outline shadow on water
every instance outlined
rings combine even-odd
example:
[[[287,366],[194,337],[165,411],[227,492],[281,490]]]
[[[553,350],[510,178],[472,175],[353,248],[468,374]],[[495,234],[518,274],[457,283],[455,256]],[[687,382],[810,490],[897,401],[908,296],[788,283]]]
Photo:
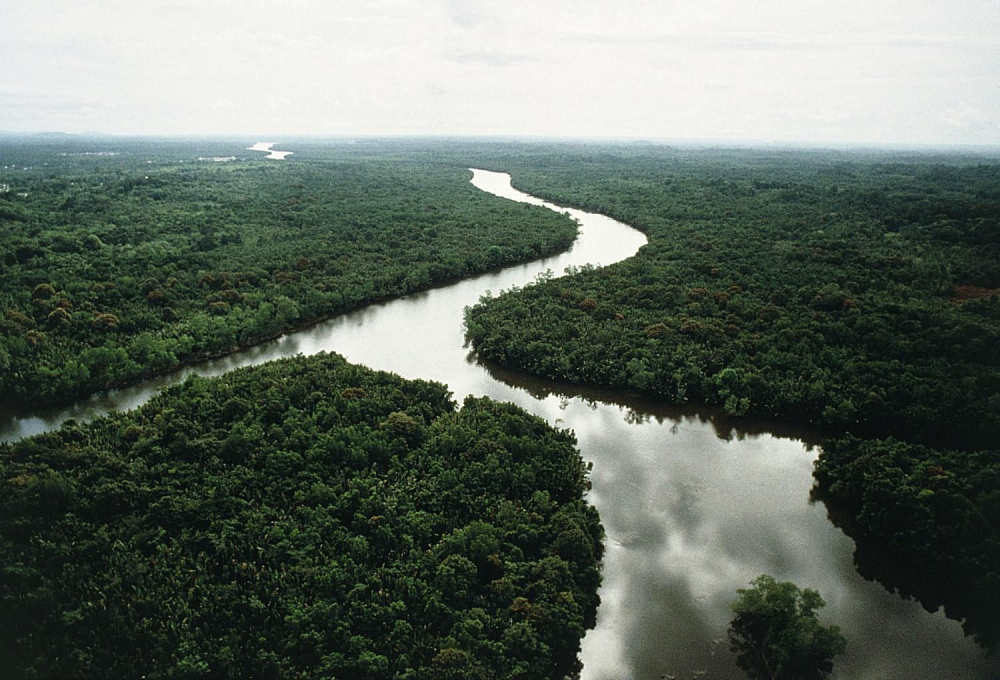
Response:
[[[817,484],[810,492],[810,500],[823,504],[830,522],[855,541],[854,564],[859,575],[904,598],[918,602],[929,613],[943,609],[948,618],[961,622],[965,634],[972,637],[986,650],[996,655],[1000,652],[1000,598],[997,588],[982,588],[952,573],[929,574],[925,569],[913,569],[909,563],[904,563],[881,543],[865,539],[850,512],[838,506],[821,485]],[[1000,670],[992,678],[1000,679]]]
[[[599,404],[619,406],[624,410],[626,423],[637,424],[654,421],[659,424],[670,423],[677,425],[687,420],[710,426],[718,438],[724,441],[738,441],[767,435],[801,442],[808,452],[821,443],[821,435],[809,428],[757,418],[731,416],[722,409],[705,405],[679,405],[630,391],[577,384],[565,381],[538,377],[523,371],[503,366],[487,360],[470,351],[466,360],[480,367],[494,380],[525,391],[538,401],[553,396],[565,400],[578,399],[595,410]]]

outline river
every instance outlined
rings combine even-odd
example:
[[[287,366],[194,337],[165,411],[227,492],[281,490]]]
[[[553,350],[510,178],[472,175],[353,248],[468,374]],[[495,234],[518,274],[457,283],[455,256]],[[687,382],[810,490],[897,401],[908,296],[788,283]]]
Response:
[[[728,649],[726,631],[736,590],[763,572],[819,591],[828,602],[820,617],[843,628],[849,651],[835,662],[838,680],[962,678],[984,680],[1000,676],[1000,659],[987,657],[971,640],[964,638],[959,624],[890,593],[858,575],[853,564],[854,543],[828,520],[825,505],[809,501],[812,464],[817,453],[807,434],[701,409],[679,409],[618,394],[559,385],[478,363],[463,339],[462,312],[484,293],[526,284],[548,269],[559,276],[567,266],[606,265],[633,255],[645,242],[644,235],[603,215],[558,207],[512,189],[507,174],[473,170],[472,184],[495,195],[567,212],[580,222],[580,236],[568,252],[365,308],[245,351],[191,367],[135,387],[95,396],[70,407],[0,421],[0,440],[10,440],[51,429],[68,418],[85,419],[113,409],[133,408],[191,373],[210,375],[283,357],[333,350],[353,362],[403,375],[446,382],[459,400],[470,393],[513,402],[557,426],[574,429],[584,458],[592,464],[590,501],[598,508],[608,536],[597,625],[582,641],[583,680],[657,680],[664,676],[726,680],[744,679]]]
[[[252,146],[247,148],[247,150],[255,151],[259,151],[267,153],[265,157],[267,159],[284,160],[287,156],[291,155],[295,152],[287,151],[279,151],[272,148],[275,143],[271,142],[257,142]]]

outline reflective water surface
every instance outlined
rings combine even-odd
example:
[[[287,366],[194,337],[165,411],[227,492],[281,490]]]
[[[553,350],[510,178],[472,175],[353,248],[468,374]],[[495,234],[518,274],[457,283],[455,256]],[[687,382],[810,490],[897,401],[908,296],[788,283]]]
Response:
[[[288,151],[277,151],[272,148],[275,143],[271,142],[257,142],[252,146],[247,148],[246,150],[267,152],[265,153],[269,154],[264,157],[268,159],[284,160],[289,155],[293,155],[294,152]]]
[[[67,418],[88,418],[108,410],[137,407],[165,385],[180,381],[188,374],[212,375],[282,357],[333,350],[356,362],[403,375],[446,382],[459,400],[471,393],[513,402],[559,426],[574,429],[585,459],[593,463],[591,501],[599,510],[608,535],[597,627],[585,637],[582,652],[585,680],[686,678],[743,679],[727,647],[726,632],[735,591],[763,572],[820,591],[828,603],[821,618],[841,626],[849,641],[848,652],[837,660],[835,677],[843,680],[964,678],[982,680],[1000,677],[1000,662],[963,637],[959,624],[894,595],[855,573],[852,541],[828,521],[824,505],[808,501],[814,455],[809,434],[744,419],[732,420],[706,409],[681,409],[603,391],[559,385],[478,363],[465,344],[462,329],[462,308],[475,303],[482,293],[523,285],[548,269],[559,275],[568,265],[609,264],[633,255],[646,237],[627,226],[600,215],[557,207],[512,189],[507,174],[473,170],[473,183],[483,191],[569,213],[581,223],[581,235],[568,253],[359,310],[238,354],[192,367],[143,385],[91,398],[71,407],[0,420],[0,439],[9,440],[53,428]]]

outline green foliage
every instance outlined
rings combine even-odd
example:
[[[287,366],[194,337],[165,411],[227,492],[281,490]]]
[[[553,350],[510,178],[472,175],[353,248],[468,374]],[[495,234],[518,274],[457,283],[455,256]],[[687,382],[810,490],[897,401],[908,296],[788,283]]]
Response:
[[[849,436],[825,442],[816,464],[817,494],[848,513],[843,528],[856,539],[858,570],[903,594],[918,597],[929,610],[944,605],[949,616],[963,620],[964,630],[988,647],[1000,642],[1000,495],[1000,453],[996,449],[976,451],[940,450],[890,439],[863,440]]]
[[[761,575],[752,582],[752,588],[738,590],[739,598],[732,604],[735,616],[730,625],[729,634],[732,652],[737,653],[737,664],[753,680],[821,680],[828,677],[832,671],[834,657],[844,652],[847,643],[837,626],[821,626],[816,612],[826,604],[817,591],[810,589],[801,590],[792,583],[775,581],[770,575]]]
[[[809,423],[829,431],[893,436],[944,445],[981,446],[1000,440],[1000,355],[991,349],[1000,342],[1000,167],[967,159],[892,156],[868,159],[831,152],[692,152],[659,147],[608,147],[587,151],[564,148],[537,155],[513,154],[504,163],[520,189],[553,201],[607,214],[647,233],[650,242],[635,257],[606,268],[588,270],[482,301],[467,314],[471,339],[481,357],[550,378],[642,391],[672,400],[714,404],[735,415],[749,414]]]
[[[288,162],[241,160],[224,163],[190,162],[208,151],[178,143],[105,142],[121,149],[121,156],[79,157],[75,146],[51,148],[43,144],[5,151],[5,157],[30,166],[4,178],[28,197],[0,193],[0,205],[11,202],[17,211],[0,214],[0,355],[10,367],[0,373],[0,404],[48,404],[163,373],[185,363],[262,342],[295,327],[376,301],[568,248],[575,235],[576,225],[564,215],[494,197],[471,186],[467,168],[381,152],[359,158],[344,151]],[[34,342],[24,340],[30,332],[45,334]],[[101,357],[114,355],[115,363],[106,368]]]
[[[834,436],[855,435],[826,445],[816,474],[825,498],[848,513],[863,572],[966,621],[966,630],[988,645],[1000,639],[996,618],[1000,590],[994,490],[1000,487],[991,453],[1000,439],[1000,309],[1000,164],[993,158],[823,152],[697,151],[640,146],[512,151],[498,164],[512,171],[517,187],[552,201],[604,213],[642,229],[650,241],[635,257],[610,267],[579,272],[488,299],[466,312],[468,336],[482,358],[552,378],[640,391],[675,401],[714,404],[732,415],[757,415],[810,424]],[[889,437],[923,445],[910,448],[897,442],[865,444],[865,437]],[[925,477],[927,465],[949,470],[944,479]]]
[[[334,354],[276,362],[210,379],[192,378],[137,409],[0,447],[0,653],[6,677],[291,678],[553,678],[573,671],[582,634],[595,623],[603,535],[595,509],[585,504],[586,474],[573,437],[512,406],[470,397],[458,411],[444,386],[354,367]]]

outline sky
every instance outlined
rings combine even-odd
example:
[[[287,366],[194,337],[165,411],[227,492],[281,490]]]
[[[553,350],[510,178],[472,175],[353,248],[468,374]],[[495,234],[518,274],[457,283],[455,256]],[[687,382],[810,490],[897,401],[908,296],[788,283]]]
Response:
[[[0,0],[0,130],[136,134],[359,135],[485,135],[915,144],[1000,144],[1000,0],[357,0]]]

